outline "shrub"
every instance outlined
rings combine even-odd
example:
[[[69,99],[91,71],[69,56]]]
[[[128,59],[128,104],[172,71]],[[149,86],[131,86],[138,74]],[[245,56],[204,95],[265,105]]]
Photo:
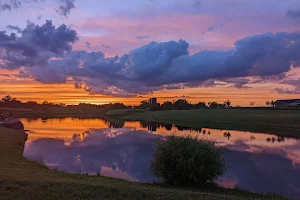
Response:
[[[206,140],[199,140],[196,138],[188,137],[184,138],[172,136],[166,138],[166,141],[158,145],[154,155],[154,159],[151,164],[151,168],[154,175],[164,180],[166,184],[170,185],[181,186],[204,187],[209,183],[210,183],[218,177],[224,174],[226,169],[225,162],[222,156],[222,152],[216,148],[214,143]]]

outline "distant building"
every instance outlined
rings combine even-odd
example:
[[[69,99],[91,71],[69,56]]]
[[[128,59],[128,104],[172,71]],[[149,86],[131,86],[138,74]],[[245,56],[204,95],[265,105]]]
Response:
[[[157,104],[157,98],[150,98],[148,101],[149,105]]]
[[[288,100],[278,100],[274,102],[275,107],[279,107],[290,106],[300,106],[300,99],[292,99]]]

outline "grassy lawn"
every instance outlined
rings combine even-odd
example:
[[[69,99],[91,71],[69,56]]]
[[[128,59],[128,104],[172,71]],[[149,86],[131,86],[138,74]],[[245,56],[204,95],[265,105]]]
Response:
[[[23,157],[23,152],[25,137],[24,131],[17,131],[6,129],[0,127],[0,200],[10,199],[13,200],[26,199],[30,200],[39,199],[45,200],[60,199],[70,199],[74,200],[91,199],[120,199],[124,200],[141,199],[168,199],[172,200],[177,199],[213,199],[234,199],[238,200],[249,199],[282,199],[279,197],[273,197],[264,195],[260,195],[238,190],[216,189],[204,191],[194,191],[190,189],[180,189],[163,187],[163,186],[138,183],[132,183],[116,179],[101,177],[90,177],[85,175],[73,174],[51,170],[37,163],[30,161]]]
[[[111,111],[107,113],[108,116],[119,117],[128,120],[139,120],[152,121],[164,123],[170,123],[182,126],[197,128],[208,128],[232,130],[250,131],[255,132],[275,134],[283,136],[287,136],[300,137],[300,110],[280,110],[238,109],[203,109],[201,110],[186,110],[182,111],[178,110],[162,111],[135,111],[129,110],[125,111],[119,110]]]

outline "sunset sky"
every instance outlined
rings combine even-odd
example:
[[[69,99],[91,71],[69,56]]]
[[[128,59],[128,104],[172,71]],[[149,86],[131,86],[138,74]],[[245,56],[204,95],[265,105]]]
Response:
[[[56,103],[77,104],[81,102],[97,104],[120,102],[132,105],[153,96],[158,97],[160,102],[185,98],[192,102],[205,101],[223,102],[229,98],[233,105],[249,106],[249,102],[254,101],[258,106],[263,105],[268,100],[300,98],[300,0],[294,0],[92,0],[0,0],[0,97],[10,95],[23,101],[32,100],[40,102],[47,101]]]

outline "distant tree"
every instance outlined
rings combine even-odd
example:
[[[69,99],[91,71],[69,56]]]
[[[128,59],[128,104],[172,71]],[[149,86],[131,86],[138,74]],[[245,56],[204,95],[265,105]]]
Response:
[[[178,100],[174,103],[174,107],[179,110],[188,110],[192,108],[192,105],[188,103],[188,101],[184,99],[180,99]]]
[[[273,107],[275,107],[275,102],[272,100],[270,103],[272,106]]]
[[[45,106],[50,104],[49,103],[48,101],[47,101],[45,101],[41,104]],[[80,105],[80,104],[79,103],[79,105]]]
[[[29,101],[26,102],[24,106],[27,108],[32,108],[40,106],[41,105],[37,103],[37,102],[29,100]]]
[[[58,106],[60,107],[64,107],[67,106],[63,103],[59,103]]]
[[[157,104],[151,104],[149,107],[150,112],[151,111],[155,111],[160,109],[160,104],[156,103]]]
[[[144,109],[149,108],[150,105],[148,101],[144,100],[142,101],[141,102],[139,107]]]
[[[226,104],[220,104],[216,102],[209,102],[208,104],[210,108],[225,108],[226,106]]]
[[[231,136],[232,135],[228,132],[225,132],[224,135],[224,137],[228,139],[229,140]]]
[[[22,106],[22,102],[18,100],[15,98],[13,98],[9,95],[5,96],[4,98],[2,98],[1,102],[1,106],[5,107],[9,107],[14,108],[18,107],[18,108]]]
[[[167,101],[163,103],[161,107],[163,110],[172,110],[173,108],[173,103],[169,101]]]
[[[275,103],[272,99],[272,101],[268,101],[267,100],[266,105],[269,106],[275,107]]]
[[[249,103],[250,106],[254,106],[256,103],[252,101],[250,102]]]
[[[223,103],[227,106],[225,107],[230,107],[231,105],[231,101],[229,100],[228,100]]]
[[[5,104],[5,102],[9,102],[12,101],[13,98],[9,95],[8,95],[3,98],[2,99],[2,100]]]
[[[194,108],[197,109],[208,108],[204,102],[200,102],[196,104],[195,103]]]

